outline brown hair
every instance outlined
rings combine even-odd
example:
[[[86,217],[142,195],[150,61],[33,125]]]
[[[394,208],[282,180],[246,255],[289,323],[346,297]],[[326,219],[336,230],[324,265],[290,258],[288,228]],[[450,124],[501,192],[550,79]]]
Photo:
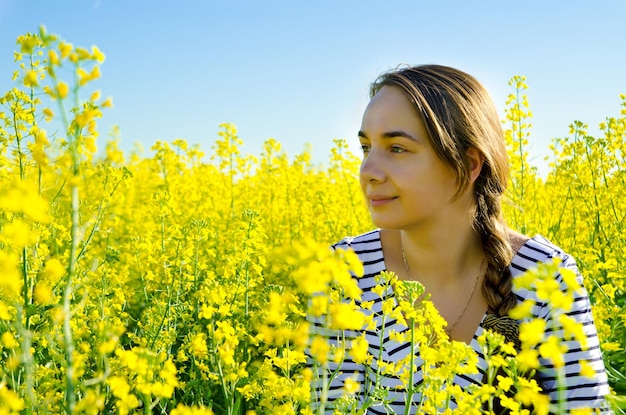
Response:
[[[484,158],[482,169],[474,184],[476,204],[473,227],[480,234],[487,259],[487,269],[482,288],[483,295],[489,307],[489,312],[502,316],[516,305],[516,299],[512,291],[512,277],[509,267],[513,256],[501,210],[501,198],[508,184],[509,162],[500,120],[491,97],[483,85],[470,75],[454,68],[438,65],[423,65],[398,69],[382,74],[372,85],[370,91],[371,98],[384,86],[394,86],[400,88],[415,107],[428,131],[430,143],[441,160],[452,168],[458,180],[457,196],[470,185],[470,165],[467,155],[468,148],[476,148]]]

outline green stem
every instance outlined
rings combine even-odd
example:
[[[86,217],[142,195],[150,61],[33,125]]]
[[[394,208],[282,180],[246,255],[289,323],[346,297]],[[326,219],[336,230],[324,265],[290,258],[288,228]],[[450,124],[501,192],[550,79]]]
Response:
[[[79,171],[78,138],[80,134],[80,130],[76,127],[72,129],[67,117],[62,98],[58,102],[63,123],[68,134],[68,146],[72,160],[71,181],[70,187],[71,197],[71,238],[70,255],[66,281],[63,297],[63,330],[65,345],[66,368],[65,379],[66,377],[65,400],[66,404],[65,409],[66,413],[70,415],[74,413],[76,401],[74,379],[74,366],[73,357],[74,349],[71,322],[72,311],[71,307],[72,293],[72,279],[74,275],[76,266],[79,240],[79,190],[77,185],[77,181],[79,177]],[[50,75],[56,85],[58,85],[58,81],[54,75]],[[77,90],[75,90],[73,95],[78,96]]]
[[[158,328],[155,332],[152,340],[150,348],[154,350],[155,345],[160,333],[163,329],[166,320],[168,316],[171,311],[172,304],[172,300],[174,289],[174,284],[176,280],[176,276],[175,272],[172,272],[172,276],[169,284],[167,287],[167,296],[168,294],[167,304],[165,307],[163,315]],[[167,276],[167,265],[164,259],[163,265],[164,277],[165,279]],[[180,244],[175,252],[177,252],[176,259],[180,253]]]
[[[23,320],[23,312],[21,307],[16,307],[17,311],[17,321],[18,329],[22,342],[21,346],[22,350],[22,362],[24,366],[25,388],[25,414],[32,414],[35,407],[36,398],[34,392],[34,385],[33,381],[34,377],[33,364],[33,357],[31,353],[31,335],[29,330],[24,327],[21,323]]]
[[[71,237],[70,260],[63,299],[63,309],[64,315],[63,328],[65,344],[66,365],[66,387],[65,391],[66,413],[69,415],[73,414],[76,401],[75,395],[73,355],[74,351],[73,338],[71,323],[72,278],[75,270],[79,236],[78,234],[79,220],[79,194],[77,185],[74,182],[71,186],[71,202],[72,218]],[[77,177],[76,170],[74,176]]]
[[[416,322],[412,321],[410,330],[411,334],[410,349],[409,372],[409,383],[407,386],[407,392],[405,409],[404,414],[409,415],[411,407],[412,399],[414,392],[413,381],[415,353],[415,323]]]
[[[318,415],[322,415],[325,414],[325,407],[328,400],[328,364],[324,363],[322,366],[322,385],[323,385],[321,394],[320,399],[320,404],[318,408]]]
[[[563,414],[568,413],[566,409],[565,404],[567,400],[566,395],[566,389],[564,383],[565,377],[566,379],[566,375],[563,365],[562,367],[557,368],[557,372],[556,376],[557,382],[558,409],[555,413]]]

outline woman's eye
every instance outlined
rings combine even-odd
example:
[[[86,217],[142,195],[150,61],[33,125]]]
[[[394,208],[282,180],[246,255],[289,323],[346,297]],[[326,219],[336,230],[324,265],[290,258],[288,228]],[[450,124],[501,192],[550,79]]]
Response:
[[[370,149],[370,146],[368,145],[363,144],[362,146],[361,144],[361,149],[363,153],[368,153]]]
[[[404,152],[405,150],[404,148],[397,146],[393,145],[395,146],[391,146],[391,152],[398,153]]]

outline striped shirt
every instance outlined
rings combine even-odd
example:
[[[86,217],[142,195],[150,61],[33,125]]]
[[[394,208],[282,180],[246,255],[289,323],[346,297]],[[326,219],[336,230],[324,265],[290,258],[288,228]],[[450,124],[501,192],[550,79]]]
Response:
[[[568,347],[564,355],[565,391],[567,411],[581,407],[598,408],[600,413],[607,414],[611,413],[605,398],[610,391],[603,362],[596,329],[593,321],[589,299],[585,289],[577,291],[571,310],[565,313],[583,326],[586,337],[587,348],[583,348],[577,340],[563,339],[563,333],[558,322],[552,320],[551,305],[538,299],[535,290],[513,288],[519,303],[528,299],[536,302],[531,312],[532,318],[546,319],[547,334],[555,334]],[[359,401],[368,393],[367,388],[371,388],[378,365],[376,357],[380,355],[385,362],[396,362],[406,357],[410,351],[409,345],[396,342],[387,335],[382,335],[382,345],[379,332],[401,332],[407,330],[405,326],[390,318],[383,320],[382,302],[394,296],[392,287],[381,296],[371,291],[377,284],[374,277],[386,270],[379,229],[354,237],[346,237],[332,247],[336,249],[353,249],[364,265],[364,275],[357,280],[363,294],[360,301],[373,301],[372,311],[376,323],[377,331],[365,331],[370,353],[375,357],[368,368],[353,362],[347,353],[338,375],[330,383],[327,408],[332,407],[335,400],[344,394],[343,390],[345,379],[351,378],[360,383],[360,389],[356,396]],[[573,258],[541,236],[538,235],[526,241],[514,256],[510,269],[514,279],[541,262],[547,262],[557,258],[561,261],[560,267],[572,269],[582,287],[583,281]],[[487,364],[478,340],[484,330],[482,322],[474,335],[470,345],[478,357],[479,373],[468,375],[464,374],[455,376],[453,383],[464,389],[473,384],[481,385]],[[381,406],[369,407],[367,414],[403,413],[405,408],[405,394],[392,389],[401,383],[396,377],[382,376],[381,385],[391,388],[389,393],[391,413]],[[550,361],[540,357],[541,368],[537,378],[543,390],[554,403],[557,399],[556,371]],[[589,363],[596,375],[592,378],[581,376],[580,360]],[[320,381],[313,381],[314,403],[318,400],[322,388]],[[413,376],[417,386],[423,382],[420,367]],[[568,289],[559,273],[556,277],[563,291]],[[347,338],[361,334],[345,332]],[[325,331],[320,325],[316,324],[318,333]],[[413,401],[419,401],[421,397],[417,395]],[[329,339],[334,336],[327,332]]]

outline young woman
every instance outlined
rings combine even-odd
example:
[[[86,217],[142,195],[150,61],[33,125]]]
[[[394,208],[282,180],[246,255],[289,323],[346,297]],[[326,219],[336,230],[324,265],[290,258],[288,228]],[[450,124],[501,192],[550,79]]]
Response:
[[[533,297],[533,291],[515,290],[511,280],[536,264],[558,258],[562,267],[573,269],[582,281],[573,259],[541,236],[527,237],[506,227],[501,214],[501,198],[508,182],[509,165],[501,124],[494,105],[485,88],[472,76],[450,67],[426,65],[397,70],[383,75],[372,84],[371,100],[364,113],[359,136],[364,155],[360,172],[360,182],[373,222],[378,229],[359,236],[346,238],[334,246],[335,249],[354,249],[364,265],[365,275],[359,279],[364,301],[378,299],[373,308],[374,313],[381,312],[381,298],[371,292],[375,276],[385,270],[394,272],[400,279],[420,281],[446,323],[450,339],[466,342],[482,357],[477,338],[494,318],[503,317],[520,302]],[[576,296],[570,315],[584,326],[588,348],[583,350],[577,341],[564,341],[569,349],[564,355],[567,386],[566,397],[568,409],[584,406],[608,412],[605,399],[609,389],[587,294]],[[365,369],[347,359],[342,368],[342,375],[333,380],[329,401],[341,395],[340,389],[347,377],[357,378],[364,388]],[[553,402],[557,398],[554,370],[547,369],[538,372],[538,380]],[[463,388],[483,380],[480,374],[475,376],[456,376],[455,383]],[[579,360],[590,362],[596,374],[593,380],[580,376]],[[405,348],[393,350],[383,343],[384,354],[392,362],[407,354]],[[534,317],[551,319],[550,304],[533,307]],[[404,411],[403,394],[395,394],[397,401],[390,404],[397,414]],[[371,348],[378,347],[379,337],[367,335]],[[368,409],[371,414],[386,413],[382,407]],[[415,379],[419,383],[421,374],[417,371]]]

